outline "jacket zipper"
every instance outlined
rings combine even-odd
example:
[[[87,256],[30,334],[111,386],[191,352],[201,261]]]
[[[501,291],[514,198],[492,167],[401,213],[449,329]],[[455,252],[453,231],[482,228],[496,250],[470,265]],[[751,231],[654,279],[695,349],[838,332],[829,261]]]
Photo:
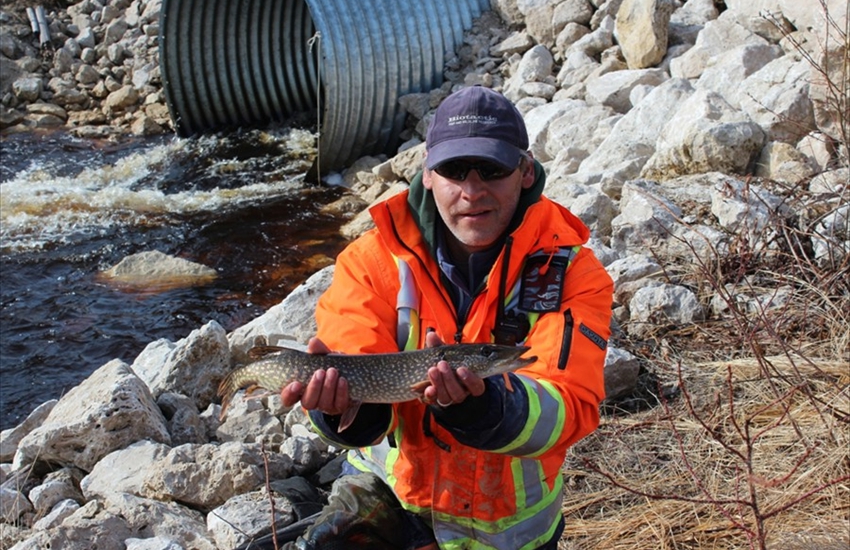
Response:
[[[570,351],[571,345],[574,321],[570,309],[567,309],[564,313],[565,324],[562,338],[561,349],[558,362],[558,370],[565,370]]]

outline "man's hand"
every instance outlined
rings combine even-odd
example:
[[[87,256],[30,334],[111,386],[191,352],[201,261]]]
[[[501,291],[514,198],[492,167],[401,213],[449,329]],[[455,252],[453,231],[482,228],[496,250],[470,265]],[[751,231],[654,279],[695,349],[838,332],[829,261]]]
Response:
[[[290,407],[294,405],[300,400],[302,407],[308,410],[315,409],[329,415],[340,415],[348,409],[351,404],[348,391],[348,384],[345,378],[340,377],[338,371],[332,367],[326,370],[319,369],[315,372],[306,386],[299,382],[293,382],[281,389],[281,397],[284,405]],[[328,354],[331,350],[320,340],[314,337],[308,341],[307,352],[313,354]]]
[[[453,370],[446,361],[440,361],[437,365],[429,369],[428,376],[431,385],[426,388],[423,393],[423,401],[444,407],[463,402],[469,395],[478,396],[484,393],[486,387],[483,379],[464,367]],[[432,332],[426,335],[426,346],[430,348],[443,345],[443,343],[437,334]]]

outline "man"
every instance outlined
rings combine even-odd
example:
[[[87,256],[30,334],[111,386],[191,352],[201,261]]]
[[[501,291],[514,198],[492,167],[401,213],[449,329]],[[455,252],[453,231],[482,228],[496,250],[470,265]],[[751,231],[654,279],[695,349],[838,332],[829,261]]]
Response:
[[[528,151],[528,136],[522,116],[511,102],[496,92],[476,85],[451,94],[437,109],[427,135],[425,166],[406,191],[370,209],[376,225],[339,255],[332,284],[317,306],[318,335],[307,347],[312,353],[383,353],[451,343],[490,342],[530,346],[538,361],[509,375],[481,379],[463,367],[454,372],[444,360],[431,368],[421,399],[392,405],[362,404],[348,428],[339,431],[341,417],[351,406],[347,382],[333,369],[316,372],[308,384],[292,383],[281,391],[285,405],[301,401],[318,431],[329,441],[352,450],[347,459],[357,470],[375,472],[389,485],[403,508],[399,522],[403,541],[386,542],[388,548],[555,549],[563,529],[561,467],[568,447],[598,427],[598,405],[604,396],[603,370],[611,314],[613,282],[585,244],[590,233],[584,224],[563,207],[542,196],[546,173]]]

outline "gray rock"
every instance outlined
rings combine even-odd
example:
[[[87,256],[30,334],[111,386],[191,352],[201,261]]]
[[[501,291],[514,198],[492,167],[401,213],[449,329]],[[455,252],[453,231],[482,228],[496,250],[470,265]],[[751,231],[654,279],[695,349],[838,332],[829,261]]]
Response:
[[[643,69],[654,66],[664,58],[667,47],[670,16],[674,8],[673,0],[624,0],[617,13],[615,31],[615,36],[621,47],[629,69]]]
[[[111,452],[143,439],[168,443],[170,439],[166,429],[164,419],[147,387],[126,364],[118,360],[114,360],[99,368],[87,379],[64,395],[54,407],[42,425],[36,428],[21,440],[14,461],[17,470],[37,460],[75,466],[89,472],[99,460]]]
[[[11,462],[17,449],[19,443],[26,435],[39,426],[47,419],[51,411],[58,401],[54,399],[41,404],[37,407],[28,415],[26,419],[17,426],[0,432],[0,462],[4,463]]]
[[[289,295],[279,304],[269,309],[266,313],[233,331],[228,337],[235,363],[247,363],[247,351],[256,345],[280,345],[285,340],[306,345],[308,338],[315,335],[316,329],[314,316],[315,306],[320,296],[330,284],[334,270],[333,265],[318,271]]]
[[[138,495],[142,493],[142,485],[151,468],[171,450],[170,446],[150,441],[142,440],[134,443],[126,448],[112,452],[99,461],[88,475],[83,478],[80,484],[81,489],[86,499],[104,498],[113,493],[125,493]]]
[[[258,489],[265,480],[264,458],[259,445],[228,442],[219,445],[194,445],[188,444],[173,448],[149,470],[143,484],[143,496],[157,500],[173,501],[202,510],[212,510],[234,496]],[[270,474],[275,479],[286,478],[292,471],[292,459],[276,453],[267,453],[265,457],[269,464]]]
[[[287,500],[279,498],[274,499],[274,508],[267,492],[263,490],[235,496],[222,505],[210,512],[207,516],[207,527],[213,536],[218,548],[234,548],[256,536],[270,532],[272,528],[280,529],[294,522],[296,518],[291,506]],[[272,517],[275,521],[272,526]]]
[[[173,343],[166,340],[158,340],[148,345],[134,362],[132,368],[147,385],[156,399],[166,392],[182,394],[192,399],[199,409],[206,408],[215,398],[219,382],[231,369],[230,349],[224,329],[216,321],[211,321],[202,327],[193,331],[185,338]]]
[[[78,502],[84,501],[80,488],[80,481],[83,475],[80,471],[72,468],[63,468],[47,475],[43,483],[30,490],[28,497],[38,516],[44,516],[62,501],[71,500]]]
[[[625,395],[632,393],[635,389],[640,369],[640,363],[638,358],[627,351],[619,349],[609,346],[606,355],[604,371],[605,389],[606,400],[612,400]]]
[[[729,105],[722,97],[712,92],[698,90],[683,102],[675,114],[666,124],[659,137],[655,152],[641,171],[641,177],[651,179],[666,179],[682,175],[716,171],[725,173],[742,174],[747,172],[765,142],[765,132],[747,116]]]
[[[656,286],[639,289],[634,295],[628,305],[630,313],[630,320],[627,328],[629,333],[637,337],[649,337],[662,333],[667,329],[678,328],[703,320],[705,316],[705,312],[694,293],[687,288],[681,286],[669,284],[663,284]]]

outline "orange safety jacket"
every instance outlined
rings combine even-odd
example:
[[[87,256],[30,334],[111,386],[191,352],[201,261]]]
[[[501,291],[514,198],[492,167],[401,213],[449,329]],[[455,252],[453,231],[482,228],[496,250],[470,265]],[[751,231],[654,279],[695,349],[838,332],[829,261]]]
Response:
[[[603,369],[610,329],[613,286],[611,278],[589,249],[582,246],[590,235],[585,225],[565,208],[541,195],[546,180],[542,167],[535,162],[537,177],[530,194],[524,191],[517,218],[503,248],[465,316],[456,311],[434,256],[436,212],[431,194],[421,185],[421,174],[414,179],[409,190],[374,206],[370,211],[376,227],[358,238],[338,256],[332,284],[320,299],[317,308],[318,336],[333,350],[346,353],[382,353],[424,347],[425,333],[434,329],[444,342],[493,342],[498,327],[519,318],[526,328],[518,332],[517,344],[528,345],[538,361],[510,375],[510,390],[502,376],[487,378],[486,406],[463,403],[443,409],[414,400],[398,404],[362,406],[352,426],[338,434],[335,419],[311,410],[313,424],[326,440],[351,449],[348,460],[360,469],[377,471],[387,480],[406,509],[422,516],[433,528],[441,549],[535,549],[554,537],[561,520],[563,481],[560,472],[568,447],[597,428],[599,420],[598,406],[604,395]],[[487,411],[486,418],[467,418]]]

